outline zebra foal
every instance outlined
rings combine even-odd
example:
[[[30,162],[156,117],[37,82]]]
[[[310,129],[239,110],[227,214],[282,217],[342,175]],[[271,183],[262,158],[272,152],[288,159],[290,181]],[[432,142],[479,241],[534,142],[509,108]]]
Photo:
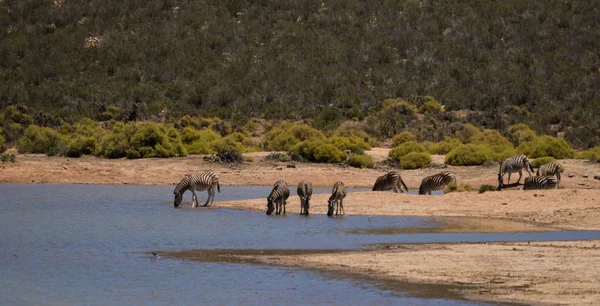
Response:
[[[343,182],[339,181],[334,184],[332,191],[332,194],[328,201],[328,209],[327,216],[332,216],[335,208],[336,215],[344,215],[343,201],[347,194],[346,186]]]
[[[377,178],[375,183],[371,191],[387,191],[393,189],[394,192],[398,193],[408,192],[408,189],[400,175],[397,171],[391,171],[386,174]]]
[[[303,181],[300,181],[297,187],[297,193],[300,198],[300,215],[309,215],[310,201],[312,194],[312,186],[311,182],[306,180],[301,180]]]
[[[560,183],[561,179],[561,165],[556,162],[552,161],[552,162],[547,163],[540,166],[537,170],[536,175],[539,176],[551,176],[555,175],[557,181],[556,188],[559,188]]]
[[[551,176],[536,176],[532,177],[529,177],[524,180],[524,185],[523,190],[549,189],[551,189],[556,188],[558,184],[558,180],[555,177]]]
[[[181,203],[183,194],[188,190],[192,192],[192,201],[193,199],[192,207],[196,207],[199,205],[197,196],[195,191],[207,191],[209,196],[203,207],[213,203],[215,195],[215,186],[220,194],[220,188],[218,176],[214,172],[210,171],[199,175],[193,174],[185,174],[178,184],[176,186],[174,190],[174,207],[178,207]]]
[[[431,195],[431,192],[435,190],[441,190],[447,185],[452,182],[456,182],[456,177],[452,172],[444,171],[434,175],[428,176],[423,179],[419,188],[419,195],[423,195],[426,194]]]
[[[289,189],[285,181],[281,180],[276,182],[271,192],[267,198],[267,209],[266,214],[271,215],[274,209],[276,211],[276,215],[280,215],[283,206],[283,214],[286,214],[286,210],[285,208],[286,202],[290,194]]]
[[[522,177],[522,169],[525,168],[530,178],[534,170],[530,163],[529,159],[524,155],[519,155],[517,156],[509,157],[501,162],[500,164],[498,176],[498,184],[499,182],[498,191],[504,186],[503,181],[503,176],[508,173],[507,185],[510,184],[510,179],[511,173],[519,172],[519,177],[517,185]]]

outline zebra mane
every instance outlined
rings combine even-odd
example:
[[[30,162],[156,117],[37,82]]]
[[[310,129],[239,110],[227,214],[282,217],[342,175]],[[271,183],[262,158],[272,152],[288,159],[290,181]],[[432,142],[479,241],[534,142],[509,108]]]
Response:
[[[174,194],[179,194],[183,193],[189,186],[190,182],[189,176],[190,177],[192,176],[189,174],[185,174],[184,176],[176,186],[174,190]]]

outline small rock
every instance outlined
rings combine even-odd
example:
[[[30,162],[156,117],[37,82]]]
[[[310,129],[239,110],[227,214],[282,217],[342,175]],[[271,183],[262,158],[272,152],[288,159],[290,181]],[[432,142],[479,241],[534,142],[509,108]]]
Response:
[[[576,175],[571,173],[567,175],[570,179],[571,178],[576,177],[574,176]]]
[[[595,178],[593,179],[600,180],[600,175],[597,175],[593,177]]]
[[[296,168],[296,165],[294,164],[287,164],[287,168]]]
[[[586,174],[582,175],[583,178],[587,178],[590,177]]]
[[[284,168],[280,167],[277,167],[276,170],[282,170]]]
[[[500,205],[505,205],[509,204],[505,202]]]

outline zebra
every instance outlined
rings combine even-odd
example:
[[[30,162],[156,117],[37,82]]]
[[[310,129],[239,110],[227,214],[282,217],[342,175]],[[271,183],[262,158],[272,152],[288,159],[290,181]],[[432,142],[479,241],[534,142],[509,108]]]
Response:
[[[557,180],[556,188],[559,188],[560,183],[561,179],[561,169],[560,171],[561,165],[556,162],[552,161],[552,162],[547,163],[540,166],[537,170],[536,176],[550,176],[555,175]]]
[[[177,185],[174,190],[174,207],[178,207],[182,200],[182,196],[185,191],[190,190],[193,196],[192,199],[193,200],[192,207],[196,207],[199,205],[197,196],[195,191],[207,191],[209,196],[203,207],[213,203],[215,195],[215,186],[220,194],[220,187],[218,175],[211,171],[205,173],[197,175],[195,174],[185,174]]]
[[[408,192],[408,188],[397,171],[391,171],[386,174],[377,178],[375,183],[371,191],[387,191],[393,189],[394,192],[399,193],[397,192],[403,193],[404,191]]]
[[[344,215],[343,201],[347,194],[346,186],[343,182],[339,181],[334,184],[332,191],[332,194],[328,201],[328,209],[327,216],[332,216],[335,208],[336,212],[336,215]]]
[[[508,178],[507,185],[510,184],[510,179],[511,173],[519,172],[519,177],[517,185],[522,177],[522,169],[525,168],[530,178],[534,170],[530,163],[528,158],[524,155],[519,155],[517,156],[513,156],[501,161],[499,169],[498,178],[498,184],[499,182],[498,191],[504,186],[503,181],[503,176],[508,172]]]
[[[548,189],[556,188],[558,184],[558,180],[555,177],[551,176],[532,176],[534,177],[529,177],[524,180],[524,185],[523,190]]]
[[[452,182],[456,182],[455,174],[447,171],[444,171],[434,175],[428,176],[423,179],[419,188],[419,195],[423,195],[426,194],[431,195],[431,192],[435,190],[441,190],[447,185]]]
[[[271,215],[274,209],[276,211],[276,215],[280,215],[283,206],[283,214],[286,214],[285,204],[289,196],[289,189],[285,181],[281,182],[278,181],[274,186],[271,192],[267,198],[267,209],[266,214]]]
[[[312,194],[312,186],[311,182],[306,180],[301,180],[303,181],[300,181],[297,187],[297,193],[300,198],[300,215],[309,215],[310,201]]]

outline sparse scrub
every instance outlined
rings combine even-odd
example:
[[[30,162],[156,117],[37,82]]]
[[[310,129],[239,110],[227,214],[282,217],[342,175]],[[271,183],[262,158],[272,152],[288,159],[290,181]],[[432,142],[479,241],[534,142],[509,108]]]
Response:
[[[455,182],[450,182],[444,189],[444,194],[446,194],[452,192],[465,192],[472,191],[472,188],[470,184],[459,184]]]
[[[575,153],[574,158],[579,159],[586,159],[592,161],[600,161],[600,146],[596,146],[587,150]]]
[[[516,124],[509,127],[507,131],[507,135],[509,140],[516,146],[517,146],[525,142],[529,142],[534,140],[537,138],[537,134],[526,124]]]
[[[480,186],[479,189],[478,193],[484,193],[488,191],[497,191],[499,187],[490,185],[484,184]]]
[[[369,155],[365,155],[353,154],[348,162],[349,165],[356,168],[373,168],[374,164],[373,158]]]
[[[492,153],[488,147],[479,145],[471,144],[465,144],[467,145],[462,145],[454,149],[447,154],[445,159],[445,163],[456,166],[463,166],[480,165],[487,161],[491,160]]]
[[[560,138],[555,138],[550,136],[541,136],[532,141],[522,143],[517,149],[518,152],[526,155],[530,158],[536,158],[549,156],[558,159],[564,159],[573,158],[575,152],[568,144],[564,139]]]
[[[391,145],[392,147],[396,147],[401,144],[408,142],[416,142],[417,140],[417,136],[411,132],[406,131],[401,133],[394,136],[391,141]]]

